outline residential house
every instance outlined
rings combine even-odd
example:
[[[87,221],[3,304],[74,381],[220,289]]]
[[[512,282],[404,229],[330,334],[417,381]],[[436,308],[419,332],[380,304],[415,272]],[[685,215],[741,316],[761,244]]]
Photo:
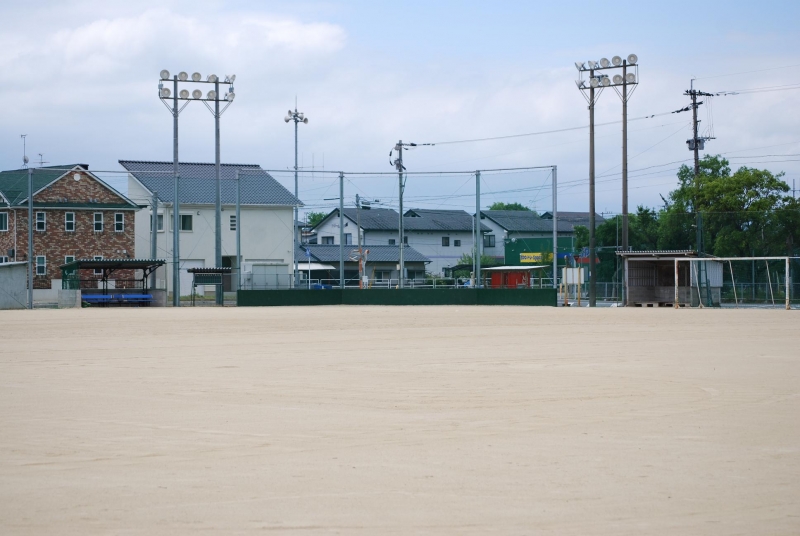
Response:
[[[582,226],[588,228],[589,226],[589,220],[590,212],[576,212],[564,211],[566,212],[558,211],[558,220],[570,223],[574,226]],[[602,225],[606,221],[600,214],[595,214],[595,227]],[[540,217],[543,219],[553,220],[553,213],[548,211],[541,214]]]
[[[552,219],[542,219],[534,211],[485,210],[481,212],[481,225],[485,225],[491,230],[483,235],[483,254],[492,257],[501,263],[512,264],[519,264],[519,259],[506,259],[506,244],[522,239],[530,239],[541,238],[550,240],[549,250],[552,250],[552,242],[553,224]],[[562,247],[563,239],[574,237],[574,225],[561,219],[559,214],[557,227],[559,247]]]
[[[134,257],[136,216],[139,207],[135,202],[115,190],[90,171],[87,164],[71,164],[34,169],[32,178],[34,222],[33,243],[33,259],[28,259],[28,168],[0,172],[0,262],[34,261],[34,300],[39,301],[57,301],[58,291],[61,287],[61,265],[76,259],[96,258],[113,259]],[[133,279],[133,274],[122,271],[115,274],[120,280]]]
[[[239,265],[236,259],[236,228],[240,225],[242,277],[254,270],[269,273],[283,289],[291,286],[294,253],[293,208],[303,204],[271,176],[255,164],[221,164],[222,236],[222,266],[233,268],[233,274],[225,280],[224,290],[237,290]],[[180,289],[183,296],[191,293],[192,275],[186,272],[191,268],[215,267],[215,228],[216,176],[214,163],[185,163],[179,163],[180,229]],[[157,280],[171,292],[172,288],[173,216],[173,162],[119,160],[120,164],[129,172],[128,196],[140,203],[151,205],[154,195],[158,197],[157,226],[157,257],[168,259],[168,264],[157,272]],[[138,257],[148,258],[151,254],[151,211],[141,211],[137,217],[136,253]],[[239,169],[241,222],[236,221],[236,173]]]
[[[339,277],[340,245],[318,245],[304,244],[298,249],[297,256],[299,269],[305,279],[309,278],[315,283],[339,285]],[[362,247],[366,260],[364,267],[364,275],[368,277],[369,285],[373,287],[390,287],[398,284],[399,276],[398,266],[399,260],[399,247],[374,244]],[[411,285],[415,281],[425,281],[426,266],[431,260],[412,247],[405,247],[404,252],[404,263]],[[359,278],[358,261],[358,248],[349,245],[344,247],[344,274],[346,286],[357,286]],[[270,288],[269,277],[263,278],[253,272],[253,288]]]
[[[473,231],[474,227],[474,217],[462,210],[410,209],[404,213],[404,240],[409,247],[413,248],[430,260],[426,270],[431,274],[441,275],[445,268],[457,265],[464,254],[471,255],[474,247]],[[344,241],[346,245],[356,245],[358,241],[358,222],[360,222],[362,244],[369,246],[374,245],[397,246],[399,231],[399,214],[395,210],[383,208],[372,208],[366,209],[344,208]],[[314,229],[318,243],[322,245],[335,245],[339,243],[339,214],[337,208],[324,218]],[[489,232],[489,228],[482,225],[481,232]],[[414,277],[409,271],[408,277]]]

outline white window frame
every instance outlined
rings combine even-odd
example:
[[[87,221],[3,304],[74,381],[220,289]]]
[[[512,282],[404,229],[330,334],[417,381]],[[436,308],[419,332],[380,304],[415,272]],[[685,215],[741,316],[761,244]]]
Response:
[[[353,244],[353,240],[352,233],[344,233],[345,245],[351,245]]]
[[[76,221],[75,212],[65,212],[65,232],[75,232],[76,226]],[[67,217],[71,215],[72,217],[72,221],[69,221]],[[72,228],[70,230],[69,226],[70,222],[72,224]]]
[[[39,211],[35,213],[35,230],[38,232],[45,232],[47,227],[46,220],[46,212]],[[42,223],[42,227],[40,230],[39,225],[41,223]],[[39,218],[40,214],[42,217],[41,222]]]
[[[9,217],[9,213],[4,211],[5,212],[0,212],[0,232],[7,232],[8,230]],[[3,225],[4,222],[4,227]]]
[[[101,212],[93,212],[93,228],[94,232],[103,232],[104,228],[104,214]],[[99,222],[100,229],[96,228]],[[100,217],[98,222],[97,216]]]
[[[124,213],[120,212],[114,213],[114,231],[118,233],[124,232],[125,226]],[[118,228],[118,226],[119,225],[122,227]]]
[[[334,237],[332,236],[323,236],[321,237],[322,241],[321,245],[334,245]]]
[[[179,219],[180,231],[183,232],[193,232],[193,216],[195,215],[191,214],[182,213],[180,214],[179,215]],[[191,222],[191,229],[184,229],[184,219],[185,217],[189,217]]]
[[[36,256],[35,261],[36,259],[36,263],[35,276],[47,276],[47,265],[46,256]],[[40,259],[42,259],[41,265],[40,263]],[[41,267],[41,272],[39,271]]]
[[[64,260],[64,264],[68,264],[71,262],[75,261],[76,257],[73,255],[67,255]]]
[[[165,231],[164,226],[164,213],[158,213],[157,216],[156,220],[157,232],[163,232]]]
[[[94,275],[101,275],[102,277],[103,271],[102,269],[94,269],[93,271]],[[104,257],[101,255],[95,255],[93,258],[93,260],[103,260]]]
[[[0,256],[0,264],[7,263],[9,262],[9,257],[7,256]]]

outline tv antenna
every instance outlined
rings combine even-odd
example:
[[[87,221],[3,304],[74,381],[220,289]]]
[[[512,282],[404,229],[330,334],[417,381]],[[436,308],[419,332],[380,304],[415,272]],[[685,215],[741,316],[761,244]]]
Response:
[[[22,134],[20,135],[23,141],[23,168],[27,168],[29,160],[26,154],[26,138],[27,134]]]
[[[39,159],[39,166],[42,167],[44,163],[48,163],[50,162],[44,161],[43,160],[43,155],[42,153],[38,153]]]

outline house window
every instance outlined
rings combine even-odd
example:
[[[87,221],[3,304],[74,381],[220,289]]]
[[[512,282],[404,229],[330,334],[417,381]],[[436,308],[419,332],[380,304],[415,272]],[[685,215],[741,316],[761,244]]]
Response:
[[[388,245],[396,245],[396,239],[388,239]]]
[[[495,235],[489,234],[483,236],[483,246],[486,247],[495,247]]]
[[[75,256],[71,255],[67,255],[69,256],[65,256],[64,264],[68,264],[75,261]]]
[[[114,228],[115,232],[124,232],[124,213],[115,213],[115,221]]]
[[[380,281],[383,280],[387,280],[391,279],[391,271],[375,271],[375,279]]]
[[[406,235],[404,235],[403,240],[404,245],[408,245],[408,236]]]
[[[230,229],[231,231],[235,231],[237,222],[236,219],[236,215],[230,215]]]
[[[162,214],[158,214],[157,217],[157,231],[159,232],[163,232],[164,230],[164,215]]]
[[[97,232],[102,232],[103,230],[103,213],[99,213],[98,212],[94,213],[94,231]]]
[[[0,256],[0,264],[7,263],[9,262],[9,257],[7,256]]]
[[[350,233],[345,233],[344,236],[346,245],[352,245],[352,234]]]
[[[36,231],[46,231],[46,212],[36,212]]]
[[[0,231],[8,231],[8,213],[6,212],[0,212]]]
[[[332,236],[323,236],[322,239],[322,244],[325,245],[333,245],[334,243],[334,237]]]
[[[455,239],[454,242],[454,247],[460,247],[461,245],[461,240],[459,239]]]
[[[449,247],[450,245],[450,238],[445,236],[446,237],[442,237],[442,246],[445,247]]]
[[[42,276],[46,275],[46,256],[36,256],[36,276]]]
[[[65,231],[70,232],[75,232],[75,212],[65,212]]]
[[[193,231],[193,216],[190,214],[180,214],[180,231]]]
[[[101,275],[103,274],[103,270],[101,269],[94,269],[93,273],[95,274],[93,275]],[[93,259],[96,260],[103,260],[103,256],[94,256]]]

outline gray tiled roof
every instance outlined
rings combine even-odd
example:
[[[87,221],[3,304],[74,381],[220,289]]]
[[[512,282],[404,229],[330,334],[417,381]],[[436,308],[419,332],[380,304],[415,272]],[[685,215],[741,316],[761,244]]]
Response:
[[[540,218],[536,213],[529,211],[483,210],[481,214],[493,221],[507,231],[512,232],[553,232],[553,225],[552,220],[544,219]],[[573,226],[571,223],[564,221],[559,218],[557,228],[558,232],[573,232]]]
[[[462,210],[439,210],[413,209],[406,212],[404,218],[404,230],[409,231],[472,231],[472,215]],[[344,208],[344,216],[355,223],[360,216],[360,227],[366,231],[398,231],[399,221],[399,213],[393,209],[381,208],[362,209],[358,217],[356,207]],[[334,209],[323,221],[331,217],[338,217],[338,209]],[[488,227],[482,225],[482,231],[490,231]]]
[[[340,249],[338,245],[309,245],[303,244],[296,252],[295,259],[299,262],[307,260],[305,253],[306,248],[310,250],[312,255],[312,262],[335,263],[339,262]],[[398,246],[380,245],[363,246],[370,251],[367,257],[367,262],[399,262],[399,250]],[[429,259],[413,248],[406,246],[404,250],[404,261],[409,262],[431,262]],[[351,245],[345,245],[344,250],[345,262],[350,262],[351,252],[357,248],[357,246]]]
[[[462,210],[411,209],[405,213],[404,224],[405,229],[409,230],[430,231],[463,231],[470,232],[473,230],[474,220],[472,215]],[[490,231],[489,227],[482,225],[482,231]]]
[[[570,223],[574,226],[576,225],[580,225],[588,228],[589,224],[589,220],[590,212],[580,212],[558,211],[558,220]],[[595,226],[599,226],[607,221],[600,215],[595,213]],[[552,220],[552,212],[546,212],[541,215],[541,219],[547,219]]]
[[[289,206],[303,204],[283,186],[257,165],[245,164],[221,164],[220,169],[222,196],[222,203],[227,205],[236,204],[236,189],[235,172],[237,168],[249,170],[240,173],[241,189],[241,204],[246,205],[266,205]],[[215,204],[216,195],[215,168],[214,163],[191,163],[183,162],[179,164],[180,182],[180,202],[194,204]],[[169,174],[173,168],[173,162],[162,162],[121,160],[118,162],[151,192],[158,192],[159,199],[166,203],[173,203],[173,177]],[[169,172],[167,173],[147,173],[149,172]]]
[[[8,170],[0,172],[0,206],[27,205],[28,188],[27,181],[29,169]],[[89,166],[85,164],[66,164],[68,165],[49,166],[34,169],[31,178],[33,193],[37,192],[57,179],[76,169],[88,171]],[[136,207],[136,205],[96,176],[91,176],[106,187],[119,197],[119,203],[112,203],[108,208]],[[73,199],[64,206],[77,207],[88,203],[88,199]],[[35,201],[33,206],[43,206],[54,207],[60,204],[51,202],[43,203]],[[100,204],[92,204],[88,206],[99,208],[107,208]]]

